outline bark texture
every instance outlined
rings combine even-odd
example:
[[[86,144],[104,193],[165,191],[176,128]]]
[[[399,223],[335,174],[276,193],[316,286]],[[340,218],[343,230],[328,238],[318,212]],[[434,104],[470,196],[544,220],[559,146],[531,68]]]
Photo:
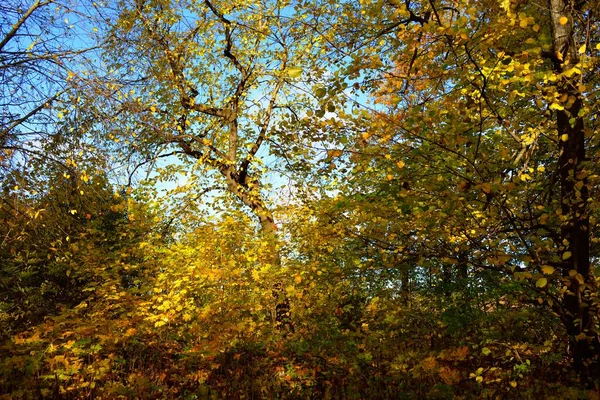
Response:
[[[598,377],[600,372],[599,363],[600,346],[598,340],[598,333],[594,331],[595,316],[592,311],[590,294],[594,289],[595,281],[590,269],[590,234],[588,202],[589,190],[585,167],[586,155],[585,128],[582,114],[583,102],[579,87],[580,83],[580,75],[567,73],[580,62],[575,39],[575,18],[580,11],[577,7],[583,4],[562,0],[548,0],[550,13],[555,73],[560,74],[557,90],[560,97],[566,100],[561,104],[565,109],[556,111],[556,124],[559,147],[560,197],[562,218],[561,237],[564,247],[561,253],[563,276],[569,279],[568,289],[564,296],[564,312],[562,318],[570,338],[570,349],[573,359],[574,367],[585,382]]]

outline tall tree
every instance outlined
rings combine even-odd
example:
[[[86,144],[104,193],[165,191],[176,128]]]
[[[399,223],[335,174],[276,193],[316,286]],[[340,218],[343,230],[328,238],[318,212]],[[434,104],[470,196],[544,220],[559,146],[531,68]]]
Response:
[[[152,164],[159,158],[179,155],[178,162],[190,166],[196,177],[190,189],[202,194],[210,188],[222,188],[257,218],[263,238],[272,243],[272,265],[281,265],[276,236],[277,228],[272,211],[265,197],[264,176],[269,150],[273,143],[281,145],[286,137],[273,130],[273,125],[282,119],[294,117],[303,96],[293,84],[302,76],[302,67],[313,63],[316,53],[317,40],[308,26],[291,18],[292,4],[284,1],[229,2],[204,0],[200,1],[172,2],[126,1],[120,4],[121,14],[114,24],[106,57],[116,71],[129,71],[129,80],[144,83],[136,87],[121,81],[114,82],[106,101],[119,118],[107,118],[107,130],[110,138],[130,145],[145,157],[141,161]],[[107,107],[96,106],[97,113],[104,113]],[[281,311],[288,308],[282,303]]]
[[[597,90],[597,81],[590,74],[598,74],[598,60],[588,60],[587,47],[595,43],[600,48],[598,33],[599,23],[597,14],[600,10],[590,2],[574,2],[558,0],[548,0],[552,38],[552,51],[548,56],[553,61],[553,69],[557,78],[555,89],[558,103],[554,103],[557,137],[559,145],[559,156],[558,160],[560,193],[561,236],[563,247],[561,271],[564,276],[569,278],[564,295],[565,314],[563,318],[572,343],[575,368],[583,373],[585,379],[597,377],[600,372],[600,333],[598,329],[598,286],[591,266],[592,258],[598,255],[591,252],[592,234],[590,223],[590,215],[597,207],[589,192],[596,193],[596,180],[590,177],[598,174],[594,162],[597,137],[597,132],[592,110],[597,108],[598,102],[590,102],[589,91]]]
[[[531,2],[369,1],[341,6],[349,22],[332,30],[333,50],[344,49],[347,79],[358,81],[353,90],[370,92],[378,101],[369,105],[355,96],[357,136],[351,146],[337,141],[336,159],[355,161],[348,182],[360,171],[378,174],[383,185],[388,181],[387,193],[396,193],[400,218],[409,219],[414,227],[402,247],[414,241],[422,255],[470,271],[493,269],[530,284],[545,301],[547,309],[559,314],[569,337],[574,366],[584,379],[597,375],[599,360],[597,317],[598,287],[591,263],[598,257],[593,243],[597,233],[597,160],[598,56],[598,5],[591,2],[548,2],[547,7]]]

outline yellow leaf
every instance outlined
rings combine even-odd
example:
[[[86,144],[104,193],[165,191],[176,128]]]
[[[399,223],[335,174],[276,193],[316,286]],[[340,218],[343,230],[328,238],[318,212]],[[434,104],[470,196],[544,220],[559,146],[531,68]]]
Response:
[[[561,135],[561,140],[564,142],[568,141],[568,134],[565,134]]]
[[[519,25],[522,28],[526,28],[528,24],[528,21],[525,19],[521,19]]]
[[[568,18],[565,16],[561,16],[559,19],[559,23],[560,25],[564,25],[568,23]]]
[[[560,52],[556,52],[556,57],[560,60],[558,61],[563,61],[563,54]]]
[[[517,383],[516,381],[512,381],[509,383],[511,387],[515,388],[517,387]]]
[[[570,258],[572,254],[570,251],[566,251],[568,252],[563,253],[562,258],[562,260],[566,260]]]
[[[77,213],[77,210],[73,209],[69,211],[71,212],[70,213],[74,215],[75,214]]]
[[[513,13],[511,13],[510,4],[510,0],[501,0],[500,4],[502,8],[506,11],[509,16]]]
[[[554,267],[545,265],[547,266],[543,266],[541,269],[544,274],[549,275],[553,274],[555,270]]]
[[[525,173],[520,175],[521,180],[525,181],[526,183],[527,181],[532,179],[530,175]]]
[[[400,170],[401,169],[405,166],[405,163],[404,162],[400,160],[400,162],[399,160],[396,164]]]
[[[578,49],[578,53],[580,54],[584,54],[586,50],[586,45],[584,44]]]
[[[547,284],[547,279],[545,278],[539,278],[536,283],[536,287],[542,288],[546,286]]]
[[[287,69],[287,75],[291,78],[295,78],[300,77],[303,71],[302,68],[298,67],[291,67]]]

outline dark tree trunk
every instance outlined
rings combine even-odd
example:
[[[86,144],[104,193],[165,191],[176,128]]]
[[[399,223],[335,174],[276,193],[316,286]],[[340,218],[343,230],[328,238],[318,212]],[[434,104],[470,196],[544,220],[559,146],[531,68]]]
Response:
[[[559,105],[565,109],[556,111],[556,124],[559,147],[560,195],[562,221],[561,236],[564,246],[560,250],[563,277],[568,280],[568,289],[563,298],[566,314],[561,316],[570,338],[570,349],[575,369],[583,380],[588,382],[600,372],[599,361],[600,347],[598,341],[598,333],[593,330],[595,316],[591,312],[589,292],[594,289],[594,279],[590,272],[590,242],[588,202],[589,192],[584,164],[586,156],[584,120],[581,114],[583,105],[579,85],[580,76],[572,73],[571,77],[563,75],[558,79],[557,90],[559,97],[565,100]],[[553,45],[554,69],[557,74],[570,70],[580,61],[574,38],[574,17],[578,7],[567,0],[549,0]]]

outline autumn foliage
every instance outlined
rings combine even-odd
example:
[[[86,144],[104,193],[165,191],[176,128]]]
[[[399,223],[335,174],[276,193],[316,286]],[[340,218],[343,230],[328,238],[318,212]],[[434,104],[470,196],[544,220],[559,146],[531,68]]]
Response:
[[[11,0],[0,8],[0,82],[3,86],[0,134],[0,399],[221,399],[468,399],[473,398],[600,399],[599,135],[600,7],[593,1],[549,0],[545,3],[500,0],[362,1],[206,0],[34,1],[30,6]]]

